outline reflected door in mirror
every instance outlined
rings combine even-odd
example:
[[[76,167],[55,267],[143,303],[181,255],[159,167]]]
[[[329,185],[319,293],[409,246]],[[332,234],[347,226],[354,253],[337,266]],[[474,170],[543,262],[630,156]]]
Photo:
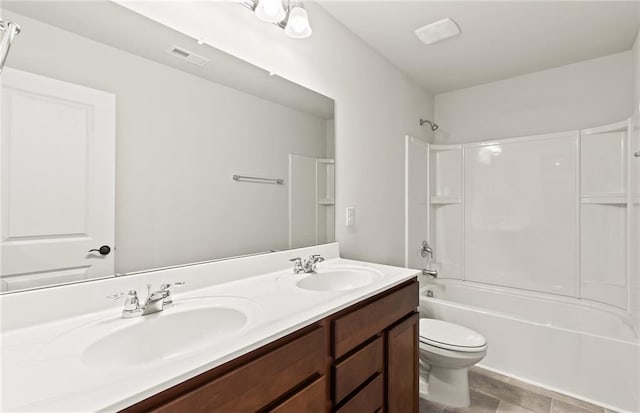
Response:
[[[104,254],[89,251],[104,245],[113,246],[114,236],[115,122],[115,98],[112,94],[22,71],[7,68],[2,79],[2,269],[0,281],[2,291],[7,291],[113,275],[114,271],[114,253]]]

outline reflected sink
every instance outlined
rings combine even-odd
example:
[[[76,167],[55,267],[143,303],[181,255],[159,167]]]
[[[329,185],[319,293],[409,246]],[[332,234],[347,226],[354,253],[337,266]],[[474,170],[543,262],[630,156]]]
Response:
[[[338,267],[319,268],[317,272],[309,275],[303,275],[303,278],[296,282],[296,286],[303,289],[319,291],[346,291],[364,287],[379,281],[383,278],[383,274],[376,270],[364,267],[348,266]]]

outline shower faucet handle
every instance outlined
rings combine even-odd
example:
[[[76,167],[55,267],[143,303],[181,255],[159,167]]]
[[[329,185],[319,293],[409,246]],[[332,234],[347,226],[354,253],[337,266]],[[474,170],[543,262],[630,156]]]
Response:
[[[431,258],[433,258],[433,251],[426,240],[424,240],[421,245],[421,249],[420,252],[422,257],[425,258],[428,256]]]

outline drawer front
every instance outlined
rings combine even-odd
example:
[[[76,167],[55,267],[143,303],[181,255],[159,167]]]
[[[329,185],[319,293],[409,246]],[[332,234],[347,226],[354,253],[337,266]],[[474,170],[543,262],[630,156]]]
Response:
[[[343,406],[337,410],[337,413],[374,413],[383,407],[383,394],[384,386],[382,374],[378,374],[374,380],[370,382],[367,386],[358,393]]]
[[[334,368],[334,377],[335,401],[338,403],[372,376],[377,373],[382,373],[384,366],[384,344],[382,336],[378,338],[344,360],[337,364]]]
[[[256,411],[263,408],[315,374],[323,374],[326,367],[325,354],[325,328],[319,328],[286,344],[224,375],[157,408],[154,412],[225,412]]]
[[[321,377],[304,388],[282,403],[272,410],[269,410],[273,413],[298,413],[302,412],[309,413],[322,413],[326,411],[326,406],[328,405],[327,388],[326,378]]]
[[[333,351],[334,358],[338,358],[405,316],[415,311],[418,305],[418,282],[414,281],[401,288],[341,317],[332,321],[334,342]]]

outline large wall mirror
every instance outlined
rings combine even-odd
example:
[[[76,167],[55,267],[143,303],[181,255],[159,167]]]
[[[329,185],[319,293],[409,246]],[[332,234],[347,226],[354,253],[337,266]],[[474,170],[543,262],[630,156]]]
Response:
[[[208,46],[109,1],[69,2],[3,1],[2,17],[20,24],[22,30],[12,46],[2,78],[1,173],[1,230],[2,236],[0,290],[8,292],[126,274],[153,269],[332,242],[334,238],[334,101]]]

